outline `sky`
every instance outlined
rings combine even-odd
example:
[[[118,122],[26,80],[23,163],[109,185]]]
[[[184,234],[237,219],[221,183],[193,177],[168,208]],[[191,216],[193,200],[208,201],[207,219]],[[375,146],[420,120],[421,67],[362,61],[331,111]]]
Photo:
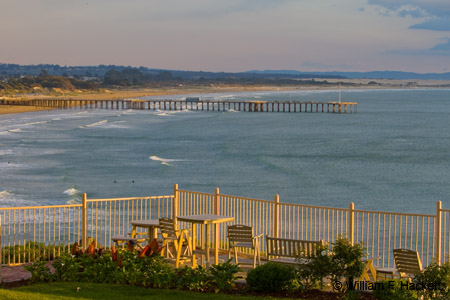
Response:
[[[422,73],[433,72],[437,73],[450,72],[450,0],[225,0],[0,0],[0,63],[32,64],[89,65],[109,64],[178,70],[241,72],[251,70],[348,71],[406,71]]]

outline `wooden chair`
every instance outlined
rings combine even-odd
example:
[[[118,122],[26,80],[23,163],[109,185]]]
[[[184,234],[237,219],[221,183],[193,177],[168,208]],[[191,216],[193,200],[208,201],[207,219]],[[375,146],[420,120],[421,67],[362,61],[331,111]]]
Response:
[[[189,229],[181,229],[177,230],[173,219],[165,218],[159,218],[159,226],[163,240],[163,252],[165,252],[167,258],[171,257],[176,259],[176,268],[178,268],[181,259],[189,259],[192,255],[192,240],[189,234]],[[175,252],[175,256],[170,250],[170,245],[172,245]],[[187,244],[185,250],[182,249],[184,244]]]
[[[384,275],[385,280],[387,275],[389,275],[393,278],[396,271],[398,272],[401,278],[412,278],[416,275],[422,272],[422,263],[418,252],[413,250],[405,249],[393,249],[394,262],[397,269],[377,269],[376,276],[378,279],[380,275]]]
[[[256,268],[256,261],[258,258],[258,265],[261,265],[260,258],[260,239],[262,236],[262,234],[255,236],[253,234],[253,228],[249,226],[241,225],[232,225],[228,227],[228,234],[227,238],[229,247],[228,256],[229,260],[231,257],[231,252],[234,248],[234,253],[235,263],[239,265],[238,261],[237,248],[240,247],[249,248],[254,250],[253,267]]]

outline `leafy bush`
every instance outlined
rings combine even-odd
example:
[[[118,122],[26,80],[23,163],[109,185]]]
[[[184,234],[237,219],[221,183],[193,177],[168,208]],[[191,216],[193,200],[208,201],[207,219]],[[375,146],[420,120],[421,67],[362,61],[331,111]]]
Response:
[[[329,252],[329,248],[326,244],[317,246],[315,255],[305,264],[300,257],[299,262],[299,269],[300,275],[303,279],[304,283],[306,289],[318,288],[323,289],[324,283],[324,279],[330,275],[330,271],[331,257]]]
[[[293,267],[281,264],[274,263],[269,261],[268,263],[258,266],[254,269],[250,270],[247,274],[246,281],[249,288],[256,291],[263,292],[277,292],[283,290],[289,289],[289,285],[296,279],[295,269]]]
[[[316,249],[316,255],[311,257],[310,261],[305,264],[299,264],[301,276],[306,279],[306,283],[308,288],[318,286],[323,289],[324,282],[328,281],[329,282],[344,281],[351,282],[361,276],[365,265],[362,260],[364,253],[364,247],[360,244],[353,245],[346,239],[342,238],[338,238],[334,244],[332,253],[327,246],[321,246]],[[345,291],[343,288],[341,292]]]
[[[102,255],[94,255],[86,253],[79,255],[63,255],[57,259],[54,263],[55,272],[54,276],[56,280],[102,283],[116,283],[137,285],[155,288],[173,288],[176,284],[176,274],[170,263],[160,256],[141,256],[138,252],[120,251],[115,259],[112,252],[103,252]]]
[[[194,291],[203,292],[208,290],[211,284],[211,279],[209,274],[207,270],[200,266],[194,269],[186,266],[177,270],[178,281],[177,282],[177,287],[178,289]]]
[[[52,281],[53,278],[49,267],[47,266],[45,261],[41,261],[28,266],[24,266],[24,269],[30,272],[32,276],[30,280],[31,283],[42,282]]]
[[[429,266],[420,274],[416,275],[413,281],[417,288],[419,297],[420,295],[424,300],[433,299],[450,299],[450,261],[441,266],[434,264]]]
[[[381,288],[377,288],[373,291],[373,295],[376,299],[385,300],[416,300],[417,296],[416,292],[405,287],[405,284],[408,284],[408,282],[404,280],[403,282],[397,279],[395,280],[388,280],[380,282],[384,286]]]
[[[100,249],[96,249],[93,241],[86,251],[82,251],[76,242],[72,248],[72,254],[63,254],[54,261],[53,265],[55,269],[54,275],[50,274],[48,267],[44,266],[44,262],[35,264],[29,267],[35,281],[41,281],[48,280],[127,284],[166,289],[174,288],[198,291],[229,291],[233,289],[237,278],[236,274],[240,271],[239,267],[230,263],[230,261],[214,266],[207,270],[200,267],[193,269],[186,267],[182,269],[174,270],[173,266],[160,255],[161,249],[157,243],[152,243],[140,251],[117,251],[113,248],[111,252]]]
[[[230,263],[231,259],[226,262],[216,265],[214,265],[208,270],[211,275],[211,281],[215,286],[215,291],[218,292],[226,291],[230,291],[234,288],[236,279],[241,278],[235,275],[242,270],[236,265]]]

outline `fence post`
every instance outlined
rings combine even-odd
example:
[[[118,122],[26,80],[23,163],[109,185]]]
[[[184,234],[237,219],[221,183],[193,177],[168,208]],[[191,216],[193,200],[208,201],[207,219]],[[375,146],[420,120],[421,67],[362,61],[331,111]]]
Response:
[[[177,228],[177,224],[178,208],[178,184],[174,184],[174,188],[173,195],[174,195],[172,205],[172,219],[173,219],[175,224],[175,228]]]
[[[87,198],[87,194],[85,193],[83,193],[82,198],[82,233],[81,231],[82,237],[82,248],[83,250],[87,249],[88,233],[88,215]]]
[[[279,235],[279,205],[280,199],[278,193],[276,196],[275,194],[274,202],[273,221],[273,237],[278,237]]]
[[[219,255],[220,242],[219,239],[219,228],[220,224],[214,224],[214,254],[216,259]],[[219,192],[220,194],[219,188],[215,188],[214,203],[214,214],[219,215],[220,213],[220,205],[219,199],[220,201],[220,197]],[[218,260],[214,260],[216,265],[219,263]]]
[[[0,284],[2,281],[2,279],[1,266],[3,262],[2,249],[2,239],[1,241],[2,235],[1,236],[2,231],[1,214],[0,216]]]
[[[354,214],[355,206],[353,202],[351,202],[349,206],[349,211],[348,236],[348,240],[350,241],[351,245],[354,245]]]
[[[215,202],[214,205],[214,214],[219,215],[220,213],[220,201],[219,203],[220,197],[219,192],[219,188],[217,188],[215,189],[214,202]]]
[[[435,257],[437,265],[441,265],[441,240],[442,236],[441,227],[441,219],[442,201],[437,201],[436,208],[436,230],[435,228],[436,234],[436,257]]]

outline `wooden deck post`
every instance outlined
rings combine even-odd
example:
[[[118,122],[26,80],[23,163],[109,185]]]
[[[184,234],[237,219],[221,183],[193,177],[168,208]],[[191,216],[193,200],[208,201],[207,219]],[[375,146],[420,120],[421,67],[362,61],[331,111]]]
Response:
[[[441,265],[441,241],[442,235],[441,228],[441,224],[442,212],[441,214],[442,206],[442,201],[437,201],[436,208],[436,222],[435,226],[436,226],[435,230],[436,234],[436,248],[435,261],[437,265]]]
[[[279,235],[279,205],[280,199],[278,193],[276,196],[275,194],[274,202],[273,221],[273,237],[278,237]]]
[[[348,231],[348,235],[347,237],[351,244],[352,245],[354,245],[354,212],[355,206],[353,202],[351,202],[349,206],[349,214]]]
[[[1,234],[0,235],[0,282],[2,282],[2,276],[1,267],[3,263],[2,249],[2,245]],[[2,225],[1,218],[1,214],[0,216],[0,233],[2,232],[2,228],[1,223]]]
[[[220,192],[219,188],[217,188],[215,189],[214,202],[215,202],[214,205],[214,213],[217,215],[221,214],[220,213]]]
[[[215,262],[213,262],[217,265],[219,263],[218,259],[219,253],[220,244],[219,237],[219,228],[220,224],[214,224],[214,252]],[[220,215],[220,193],[219,188],[215,188],[214,203],[215,201],[214,208],[214,212],[216,215]],[[209,243],[208,239],[206,242]]]
[[[87,246],[88,238],[88,215],[87,198],[87,194],[85,193],[83,193],[82,198],[82,233],[81,231],[82,237],[82,249],[85,250],[87,249],[88,245]]]
[[[172,206],[172,219],[173,219],[175,224],[175,228],[177,228],[177,224],[178,208],[178,197],[179,199],[178,192],[178,184],[174,184],[174,194]]]

